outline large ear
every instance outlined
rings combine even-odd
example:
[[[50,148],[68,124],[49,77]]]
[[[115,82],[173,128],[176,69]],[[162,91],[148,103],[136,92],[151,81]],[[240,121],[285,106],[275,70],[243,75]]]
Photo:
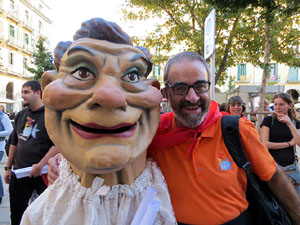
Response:
[[[58,74],[59,73],[55,70],[51,70],[44,72],[41,79],[41,85],[43,92],[45,88],[49,83],[50,83],[55,80]]]
[[[160,89],[160,84],[158,80],[154,78],[149,78],[151,79],[147,79],[145,80],[147,84],[157,88],[159,91]]]

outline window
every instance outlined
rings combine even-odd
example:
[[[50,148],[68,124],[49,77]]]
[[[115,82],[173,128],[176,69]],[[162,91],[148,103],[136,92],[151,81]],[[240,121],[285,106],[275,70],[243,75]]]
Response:
[[[10,3],[10,10],[13,11],[14,11],[15,7],[14,1],[11,0]]]
[[[299,68],[297,67],[290,67],[288,79],[288,81],[298,81],[298,74]]]
[[[269,81],[277,81],[278,79],[277,64],[275,63],[270,63],[270,74]]]
[[[9,53],[9,64],[12,65],[13,65],[14,61],[13,57],[14,59],[14,57],[13,53]]]
[[[26,34],[24,36],[24,43],[27,45],[29,45],[29,36],[30,35]]]
[[[245,81],[246,75],[246,64],[238,64],[237,79],[239,81]]]
[[[9,28],[9,33],[11,37],[15,37],[15,30],[14,26],[10,25]]]
[[[41,21],[39,21],[39,31],[40,33],[43,29],[43,25]]]
[[[27,10],[25,10],[25,21],[28,22],[29,22],[29,14]]]

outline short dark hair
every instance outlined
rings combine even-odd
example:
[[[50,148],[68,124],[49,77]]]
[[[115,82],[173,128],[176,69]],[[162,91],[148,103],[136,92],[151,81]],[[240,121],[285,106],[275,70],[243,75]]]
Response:
[[[40,91],[41,95],[42,98],[42,92],[40,83],[36,80],[31,80],[26,82],[22,85],[22,89],[24,87],[31,87],[31,89],[35,92]]]
[[[230,99],[228,101],[226,110],[229,114],[230,112],[229,110],[230,104],[234,104],[237,103],[242,105],[242,113],[244,113],[246,108],[245,105],[245,104],[240,96],[236,95],[238,96],[234,96],[230,97]]]
[[[210,70],[208,65],[205,59],[200,55],[198,53],[186,51],[187,52],[182,52],[177,54],[169,59],[167,62],[165,67],[164,68],[164,82],[167,82],[168,76],[168,75],[170,68],[174,63],[186,60],[195,61],[200,61],[204,66],[205,67],[208,74],[209,79],[210,77]]]

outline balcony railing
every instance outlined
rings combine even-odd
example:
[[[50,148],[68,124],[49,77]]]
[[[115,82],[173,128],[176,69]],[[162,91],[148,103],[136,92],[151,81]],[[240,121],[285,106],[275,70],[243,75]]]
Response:
[[[12,19],[16,21],[16,22],[20,22],[19,16],[17,10],[11,10],[9,11],[7,16]]]
[[[33,31],[33,27],[32,22],[31,20],[28,20],[23,22],[23,26],[29,30]]]
[[[20,47],[18,41],[15,37],[9,36],[8,40],[8,44],[13,45],[15,47]]]
[[[33,48],[28,44],[23,44],[23,50],[24,50],[31,53],[33,52]]]

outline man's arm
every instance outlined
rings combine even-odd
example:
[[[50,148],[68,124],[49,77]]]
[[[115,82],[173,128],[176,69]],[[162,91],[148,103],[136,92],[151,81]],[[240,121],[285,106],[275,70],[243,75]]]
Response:
[[[281,169],[277,166],[275,173],[269,182],[268,180],[267,182],[269,187],[274,194],[278,200],[284,207],[291,218],[293,222],[294,225],[300,225],[300,198],[297,193],[291,182]]]
[[[58,154],[57,154],[53,157],[48,160],[48,180],[50,185],[54,183],[54,182],[59,176],[59,166],[62,156],[60,153]]]
[[[11,168],[12,168],[13,163],[14,159],[15,152],[16,150],[16,146],[11,144],[9,150],[9,154],[8,159],[6,165],[6,167]],[[12,174],[12,170],[10,169],[8,170],[6,170],[4,175],[4,179],[7,184],[9,184],[10,183],[10,179]]]
[[[29,177],[36,177],[41,175],[42,168],[47,164],[48,160],[59,152],[57,148],[54,146],[52,146],[47,153],[40,161],[39,163],[35,164],[32,165],[32,170]]]

